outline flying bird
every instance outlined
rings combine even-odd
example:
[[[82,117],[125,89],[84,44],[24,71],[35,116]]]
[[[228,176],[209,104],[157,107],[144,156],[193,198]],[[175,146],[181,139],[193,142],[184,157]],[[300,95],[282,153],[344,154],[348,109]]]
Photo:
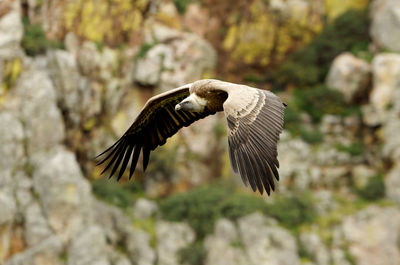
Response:
[[[271,92],[243,85],[211,79],[203,79],[157,95],[149,99],[133,123],[120,139],[96,157],[103,157],[97,165],[107,162],[103,172],[111,169],[110,178],[114,175],[119,168],[117,179],[121,178],[130,161],[129,180],[135,171],[140,153],[142,151],[143,171],[147,168],[151,151],[162,145],[182,127],[186,127],[198,120],[218,112],[223,111],[227,120],[229,152],[230,161],[233,171],[241,176],[243,182],[246,186],[250,185],[253,191],[258,191],[263,194],[264,189],[269,196],[271,190],[275,189],[274,179],[279,180],[278,168],[279,164],[277,157],[277,143],[281,132],[283,128],[285,104],[281,102],[279,98]]]

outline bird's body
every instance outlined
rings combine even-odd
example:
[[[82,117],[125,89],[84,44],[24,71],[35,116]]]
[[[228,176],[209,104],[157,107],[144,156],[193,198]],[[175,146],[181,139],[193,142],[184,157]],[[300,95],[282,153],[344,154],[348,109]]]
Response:
[[[270,189],[274,190],[274,177],[279,181],[277,153],[277,142],[283,128],[284,104],[271,92],[247,86],[210,79],[204,79],[163,93],[149,99],[140,113],[129,129],[116,143],[99,155],[104,157],[99,164],[109,161],[103,172],[111,167],[111,176],[120,168],[118,179],[120,179],[128,164],[131,159],[130,176],[134,173],[141,149],[143,158],[143,169],[145,170],[148,164],[150,151],[165,143],[167,138],[175,134],[180,128],[188,126],[195,121],[224,110],[228,126],[228,137],[230,161],[234,172],[240,174],[245,185],[250,184],[254,192],[258,189],[261,194],[265,191],[270,194]]]

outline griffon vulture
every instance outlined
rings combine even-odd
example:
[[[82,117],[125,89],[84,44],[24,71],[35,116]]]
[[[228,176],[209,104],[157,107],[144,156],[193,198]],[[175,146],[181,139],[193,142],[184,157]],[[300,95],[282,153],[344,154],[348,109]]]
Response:
[[[129,178],[131,178],[135,170],[141,149],[143,161],[143,171],[148,166],[150,151],[164,144],[168,138],[175,134],[180,128],[188,126],[194,122],[223,110],[227,119],[229,151],[230,160],[233,171],[241,176],[243,182],[246,186],[250,185],[253,191],[258,190],[262,194],[264,190],[269,194],[271,189],[275,190],[274,177],[279,181],[277,153],[277,142],[283,126],[285,104],[281,102],[279,98],[271,92],[247,86],[210,79],[197,81],[163,93],[149,99],[134,122],[120,139],[98,156],[104,156],[98,164],[108,162],[102,173],[111,168],[110,178],[119,167],[118,180],[120,179],[131,160]]]

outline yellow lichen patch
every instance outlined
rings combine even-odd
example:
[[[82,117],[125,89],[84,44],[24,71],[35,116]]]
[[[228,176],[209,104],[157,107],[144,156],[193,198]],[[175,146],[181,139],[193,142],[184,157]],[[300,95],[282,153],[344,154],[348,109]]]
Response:
[[[317,14],[313,14],[310,6],[293,7],[289,8],[287,12],[280,13],[271,9],[267,2],[260,0],[256,0],[251,5],[249,9],[250,15],[245,17],[240,16],[233,14],[227,21],[230,25],[225,36],[223,43],[223,48],[228,51],[232,52],[232,58],[237,61],[243,62],[247,64],[257,64],[263,66],[273,63],[278,63],[284,59],[288,52],[296,48],[309,42],[315,34],[319,32],[322,28],[322,18]]]
[[[128,36],[129,36],[139,28],[143,20],[142,12],[148,4],[148,0],[131,1],[111,0],[78,0],[66,2],[64,12],[64,26],[67,31],[74,31],[77,35],[96,42],[107,42],[110,44],[116,44],[126,40],[121,39]]]
[[[22,63],[21,59],[18,58],[13,60],[4,62],[3,79],[0,91],[0,96],[4,96],[7,90],[8,90],[13,87],[17,79],[21,72],[22,68]]]
[[[343,0],[339,1],[335,0],[325,0],[325,4],[326,14],[329,20],[333,20],[334,19],[341,14],[350,9],[363,9],[367,7],[369,3],[369,0]]]

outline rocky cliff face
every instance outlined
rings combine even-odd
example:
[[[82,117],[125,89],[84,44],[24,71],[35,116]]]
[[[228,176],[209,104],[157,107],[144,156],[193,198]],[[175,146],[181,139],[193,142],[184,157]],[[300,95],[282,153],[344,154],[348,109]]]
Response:
[[[107,17],[100,5],[91,10],[92,1],[76,1],[75,5],[61,0],[58,6],[52,1],[19,1],[5,0],[0,4],[0,264],[19,264],[84,265],[221,264],[339,264],[400,264],[400,144],[398,134],[400,123],[400,56],[382,32],[396,32],[395,21],[381,18],[397,8],[397,1],[374,1],[371,10],[372,25],[371,33],[376,51],[370,61],[345,52],[333,61],[326,79],[326,86],[343,94],[346,104],[360,105],[361,112],[344,116],[336,114],[323,115],[319,123],[312,123],[310,115],[302,114],[302,126],[325,135],[322,142],[314,143],[287,130],[283,133],[278,147],[281,179],[277,192],[263,201],[235,188],[221,195],[214,190],[160,198],[205,183],[222,175],[231,182],[241,185],[239,179],[231,173],[227,156],[223,116],[211,117],[183,130],[154,155],[145,180],[140,169],[137,182],[143,187],[137,189],[127,183],[95,182],[100,173],[91,159],[121,135],[138,113],[141,107],[151,95],[204,77],[213,76],[218,61],[216,49],[234,54],[231,62],[248,55],[247,63],[263,63],[263,56],[271,51],[271,47],[256,49],[256,55],[245,52],[256,35],[275,29],[259,27],[259,23],[277,17],[258,12],[275,10],[285,15],[290,23],[305,27],[307,32],[319,23],[324,8],[334,8],[327,2],[325,7],[318,1],[272,1],[268,6],[262,1],[252,1],[249,13],[253,17],[234,20],[235,8],[227,21],[206,20],[205,16],[225,9],[217,5],[213,12],[195,3],[185,6],[186,13],[179,15],[181,1],[138,1],[133,5],[124,6],[117,0],[113,16]],[[47,43],[45,51],[31,56],[28,51],[39,50],[26,45],[29,24],[22,24],[22,16],[29,17],[32,23],[40,23],[49,38],[61,35],[63,50]],[[214,47],[205,39],[214,34],[213,27],[222,21],[229,27],[220,47]],[[311,34],[293,44],[286,43],[280,56],[311,38]],[[116,48],[114,36],[124,36],[127,46]],[[138,16],[122,23],[118,18],[130,11]],[[94,25],[80,17],[79,6],[92,18]],[[103,30],[93,31],[93,27],[102,27],[98,14],[105,16]],[[286,23],[278,37],[283,36],[290,27]],[[187,14],[197,14],[198,24]],[[383,53],[376,47],[383,47],[392,51]],[[311,14],[306,20],[302,15],[306,10]],[[183,31],[181,27],[186,27],[197,34]],[[109,28],[122,26],[114,32]],[[203,1],[206,7],[213,1]],[[238,41],[247,36],[247,42]],[[132,36],[125,38],[128,31]]]

